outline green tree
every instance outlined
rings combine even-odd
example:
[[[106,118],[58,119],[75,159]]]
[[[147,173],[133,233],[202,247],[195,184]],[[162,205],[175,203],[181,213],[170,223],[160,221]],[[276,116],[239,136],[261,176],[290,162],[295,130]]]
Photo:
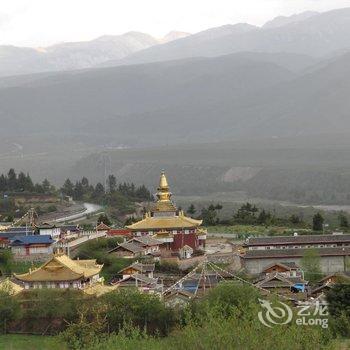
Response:
[[[259,214],[256,221],[260,225],[267,225],[271,223],[271,213],[269,212],[267,212],[263,209]]]
[[[8,173],[7,178],[7,186],[9,191],[14,191],[18,190],[17,187],[17,176],[15,170],[12,168],[11,168]]]
[[[7,180],[4,174],[1,174],[0,177],[0,190],[1,192],[5,192],[7,189]]]
[[[340,213],[342,214],[339,214],[338,218],[339,222],[341,228],[345,228],[345,229],[349,228],[349,224],[348,219],[344,213]]]
[[[323,216],[318,212],[313,217],[313,230],[316,231],[321,231],[323,230],[324,220]]]
[[[256,222],[256,213],[258,212],[258,208],[256,206],[249,203],[246,203],[239,208],[236,214],[235,213],[233,218],[235,223],[242,224],[255,224]]]
[[[97,183],[94,190],[93,194],[93,198],[99,200],[101,200],[105,193],[104,187],[101,183]]]
[[[214,206],[212,205],[211,205],[207,208],[203,208],[201,212],[201,216],[205,225],[213,226],[217,224],[218,222],[217,213]]]
[[[112,174],[113,175],[109,175],[107,181],[108,191],[109,193],[113,193],[116,189],[117,185],[117,181],[115,176]]]
[[[107,323],[110,331],[117,331],[123,327],[123,325],[128,324],[147,330],[149,332],[158,333],[161,335],[166,335],[171,329],[175,321],[173,311],[165,307],[164,303],[155,295],[147,294],[132,289],[126,290],[120,289],[122,290],[110,293],[104,295],[101,300],[106,303],[107,317]]]
[[[61,190],[63,194],[67,195],[68,196],[73,196],[74,192],[74,186],[70,179],[66,179],[64,184]]]
[[[5,275],[11,273],[11,269],[13,261],[13,257],[12,253],[10,249],[1,249],[0,252],[0,275]]]
[[[315,249],[306,249],[304,254],[301,260],[301,266],[305,274],[305,279],[313,283],[321,279],[322,275],[321,268],[321,259],[319,254],[317,250]]]
[[[81,200],[83,199],[84,193],[84,188],[81,182],[79,181],[77,181],[74,187],[73,194],[74,199]]]
[[[4,291],[0,291],[0,332],[5,333],[7,333],[7,328],[10,322],[19,319],[19,318],[21,314],[21,309],[19,304],[17,300],[9,295],[10,294]]]
[[[297,215],[296,214],[292,214],[289,218],[290,223],[295,224],[293,225],[298,225],[302,222],[301,218]]]
[[[152,196],[149,190],[143,185],[142,185],[135,190],[135,195],[137,199],[146,200],[152,200]]]
[[[27,180],[26,175],[22,172],[21,171],[18,175],[17,186],[19,191],[26,191],[27,189]]]
[[[336,321],[332,324],[335,329],[337,333],[343,337],[350,337],[350,284],[336,284],[326,292],[326,297],[328,304],[329,311]]]
[[[100,214],[97,221],[97,224],[103,223],[108,226],[110,226],[112,224],[110,220],[106,214]]]
[[[188,214],[193,216],[196,212],[196,210],[194,204],[191,204],[187,210],[187,212]]]
[[[51,193],[52,191],[52,186],[48,180],[48,179],[45,178],[43,182],[42,181],[42,186],[44,193]]]

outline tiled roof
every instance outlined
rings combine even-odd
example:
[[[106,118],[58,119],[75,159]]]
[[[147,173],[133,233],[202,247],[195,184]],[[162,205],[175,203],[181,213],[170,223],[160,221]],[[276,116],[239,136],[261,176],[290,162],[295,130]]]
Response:
[[[35,226],[39,229],[51,229],[56,228],[58,227],[54,225],[49,223],[42,223],[41,225]]]
[[[287,236],[261,237],[250,238],[246,244],[248,246],[271,245],[275,245],[298,244],[306,244],[325,243],[350,242],[350,234],[342,234],[336,235],[309,235]]]
[[[150,278],[144,275],[140,274],[135,274],[128,276],[121,280],[116,282],[116,284],[122,284],[130,280],[135,280],[135,281],[149,285],[151,285],[155,286],[157,283],[157,279],[155,278]]]
[[[320,280],[319,282],[325,282],[331,278],[333,277],[338,278],[349,279],[350,281],[350,271],[341,271],[343,272],[338,272],[328,275]]]
[[[39,281],[43,282],[48,281],[68,281],[77,280],[81,278],[88,278],[93,276],[99,273],[104,265],[98,265],[94,259],[90,260],[74,260],[70,259],[67,255],[62,254],[60,255],[55,255],[47,262],[40,267],[34,270],[24,274],[19,275],[15,274],[15,276],[18,280],[34,282]]]
[[[263,271],[265,271],[271,268],[272,267],[277,265],[284,268],[289,271],[293,269],[298,269],[300,268],[296,263],[292,262],[274,262],[265,267]]]
[[[33,228],[30,226],[19,226],[15,227],[10,227],[6,229],[7,230],[2,232],[20,232],[33,231]]]
[[[5,292],[11,295],[15,295],[18,294],[24,290],[24,288],[15,282],[8,278],[5,279],[1,281],[0,282],[0,291]]]
[[[149,246],[154,246],[162,244],[162,242],[150,236],[139,236],[141,237],[136,237],[132,238],[129,242],[138,242],[142,244],[142,245]]]
[[[243,256],[241,256],[245,259],[276,258],[299,258],[303,256],[308,249],[271,249],[267,250],[247,250]],[[350,247],[339,247],[335,248],[312,248],[318,252],[320,256],[346,256],[350,255]]]
[[[0,238],[6,238],[11,239],[15,237],[20,235],[20,236],[24,235],[25,237],[26,233],[27,232],[0,232]],[[33,235],[35,233],[31,232],[30,231],[29,235]]]
[[[60,226],[62,230],[76,231],[80,230],[79,225],[64,225]]]
[[[164,299],[169,299],[173,297],[173,296],[177,296],[180,295],[185,297],[189,299],[191,299],[195,297],[195,295],[194,294],[183,289],[178,289],[174,290],[173,288],[173,290],[165,292],[163,295],[164,297]]]
[[[12,238],[11,239],[11,245],[14,246],[22,245],[39,244],[50,244],[54,243],[54,241],[50,235],[30,235],[26,236],[16,236]]]
[[[16,236],[21,236],[34,235],[35,231],[30,227],[12,227],[4,231],[0,231],[0,237],[7,238],[13,237]]]
[[[273,274],[269,275],[255,284],[256,286],[264,288],[277,287],[290,287],[295,285],[296,284],[306,284],[307,282],[299,277],[287,277],[282,275],[278,273]]]
[[[109,253],[113,252],[117,250],[124,249],[129,251],[133,253],[138,253],[143,251],[144,249],[140,244],[136,244],[131,242],[126,242],[120,244],[116,247],[109,251]]]
[[[126,267],[119,271],[119,273],[120,273],[128,269],[132,268],[142,273],[153,272],[155,269],[155,264],[144,264],[137,262],[136,262]]]
[[[96,230],[110,230],[110,227],[105,224],[106,223],[101,222],[96,228]]]

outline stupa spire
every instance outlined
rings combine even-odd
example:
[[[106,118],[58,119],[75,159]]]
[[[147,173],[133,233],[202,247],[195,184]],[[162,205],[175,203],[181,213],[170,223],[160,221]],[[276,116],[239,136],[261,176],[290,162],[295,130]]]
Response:
[[[160,177],[158,190],[157,195],[158,201],[170,201],[172,194],[169,190],[169,186],[168,183],[164,170],[161,173]]]

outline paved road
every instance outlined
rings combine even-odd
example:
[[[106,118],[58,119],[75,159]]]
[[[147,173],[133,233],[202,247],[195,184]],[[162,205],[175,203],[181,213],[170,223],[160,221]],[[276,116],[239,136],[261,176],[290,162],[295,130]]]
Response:
[[[89,214],[91,214],[96,212],[102,209],[102,206],[90,203],[84,203],[83,205],[85,208],[85,210],[79,213],[71,215],[64,217],[59,218],[54,220],[56,222],[74,221],[78,221],[83,219]]]

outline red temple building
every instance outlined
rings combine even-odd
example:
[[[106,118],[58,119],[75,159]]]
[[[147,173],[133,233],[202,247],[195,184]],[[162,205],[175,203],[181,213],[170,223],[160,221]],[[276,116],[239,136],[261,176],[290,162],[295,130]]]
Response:
[[[195,250],[202,249],[205,247],[206,231],[201,227],[202,221],[185,216],[183,211],[177,209],[171,198],[172,194],[169,190],[169,186],[164,172],[162,172],[160,178],[156,201],[153,208],[145,214],[143,219],[126,227],[132,231],[133,236],[138,236],[149,235],[162,242],[160,249],[175,252],[179,252],[184,246],[188,246]]]

